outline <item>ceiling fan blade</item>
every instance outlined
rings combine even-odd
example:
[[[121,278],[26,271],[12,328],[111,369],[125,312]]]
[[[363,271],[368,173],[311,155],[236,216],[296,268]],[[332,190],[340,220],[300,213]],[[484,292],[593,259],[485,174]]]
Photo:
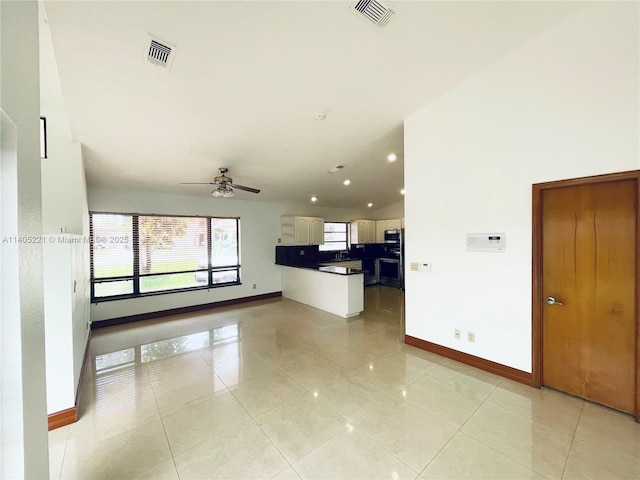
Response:
[[[217,183],[215,182],[182,182],[179,184],[192,185],[217,185]]]
[[[258,189],[253,188],[231,183],[230,185],[235,188],[246,191],[254,193],[260,193],[260,190]]]

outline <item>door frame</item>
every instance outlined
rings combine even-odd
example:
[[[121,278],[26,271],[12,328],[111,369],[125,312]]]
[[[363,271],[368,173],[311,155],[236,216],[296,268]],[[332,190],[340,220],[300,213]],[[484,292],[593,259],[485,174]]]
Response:
[[[636,188],[635,210],[636,214],[636,273],[635,310],[634,314],[635,322],[635,381],[634,392],[635,403],[634,414],[636,421],[640,422],[640,321],[639,317],[640,283],[640,170],[622,172],[541,183],[532,185],[532,377],[532,386],[539,388],[543,385],[544,380],[543,363],[543,329],[542,312],[544,293],[542,289],[543,271],[542,259],[543,249],[542,226],[542,198],[544,191],[552,189],[613,182],[627,180],[634,180]]]

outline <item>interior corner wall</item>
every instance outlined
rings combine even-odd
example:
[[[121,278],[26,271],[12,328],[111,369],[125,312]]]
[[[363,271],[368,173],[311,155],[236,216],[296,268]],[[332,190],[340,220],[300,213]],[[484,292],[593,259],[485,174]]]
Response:
[[[40,85],[40,115],[47,119],[47,158],[41,161],[42,181],[42,227],[45,237],[43,265],[46,347],[47,413],[52,414],[74,407],[80,380],[80,373],[89,334],[90,313],[89,260],[88,243],[83,240],[88,237],[88,217],[86,181],[81,143],[73,141],[63,96],[49,27],[46,21],[46,11],[40,1],[39,17]]]
[[[96,303],[91,305],[91,322],[190,306],[206,304],[282,291],[280,266],[275,265],[275,247],[280,236],[280,216],[285,215],[313,216],[339,222],[363,217],[364,211],[303,205],[285,204],[233,199],[218,199],[210,197],[162,194],[113,190],[89,187],[89,210],[98,212],[235,217],[240,217],[241,285],[223,287]]]
[[[48,479],[49,473],[45,379],[45,353],[42,266],[42,247],[39,241],[42,234],[39,107],[38,3],[34,1],[0,1],[0,107],[15,126],[15,147],[12,172],[13,204],[9,213],[15,228],[14,248],[9,250],[9,256],[2,255],[2,311],[9,307],[13,314],[1,317],[2,349],[2,419],[0,450],[2,460],[0,478]],[[5,296],[5,264],[8,260],[11,272],[18,267],[13,278],[12,297]],[[3,150],[2,161],[3,204],[2,226],[4,232],[5,222],[4,200],[5,158]],[[9,416],[5,415],[7,404],[16,406]],[[4,376],[7,370],[13,370],[12,376]],[[6,357],[8,351],[13,354],[10,359]]]
[[[405,120],[406,262],[431,261],[432,272],[406,271],[406,331],[408,335],[531,373],[532,184],[542,182],[636,169],[640,168],[639,2],[596,2],[587,4],[570,17],[525,44]],[[466,233],[506,233],[506,253],[467,252]],[[475,332],[475,343],[467,342],[468,331]],[[462,339],[454,339],[454,328],[462,330]]]
[[[40,20],[39,24],[40,36],[39,48],[40,56],[40,115],[46,118],[47,158],[42,160],[42,212],[43,232],[53,234],[62,233],[83,234],[84,224],[83,205],[87,205],[85,176],[81,145],[73,140],[66,108],[62,92],[51,34],[46,18],[46,12],[42,4],[39,12]]]
[[[404,217],[404,201],[402,201],[377,209],[374,213],[374,219],[387,219],[400,218]]]

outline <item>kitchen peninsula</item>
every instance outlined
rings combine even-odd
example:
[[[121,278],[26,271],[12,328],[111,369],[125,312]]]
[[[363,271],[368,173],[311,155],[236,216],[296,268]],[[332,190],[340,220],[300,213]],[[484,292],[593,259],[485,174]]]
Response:
[[[348,267],[332,265],[326,265],[329,261],[320,261],[308,254],[308,261],[293,260],[287,255],[286,247],[276,247],[276,264],[282,266],[282,296],[300,302],[345,318],[357,316],[364,308],[364,275],[362,270]],[[305,247],[295,247],[298,252],[305,251]]]

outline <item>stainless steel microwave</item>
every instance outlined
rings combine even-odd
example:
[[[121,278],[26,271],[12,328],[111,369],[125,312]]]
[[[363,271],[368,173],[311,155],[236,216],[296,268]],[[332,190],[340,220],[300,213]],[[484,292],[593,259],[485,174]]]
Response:
[[[397,229],[392,229],[390,230],[385,230],[384,235],[384,243],[393,244],[400,244],[401,240],[401,230]]]

